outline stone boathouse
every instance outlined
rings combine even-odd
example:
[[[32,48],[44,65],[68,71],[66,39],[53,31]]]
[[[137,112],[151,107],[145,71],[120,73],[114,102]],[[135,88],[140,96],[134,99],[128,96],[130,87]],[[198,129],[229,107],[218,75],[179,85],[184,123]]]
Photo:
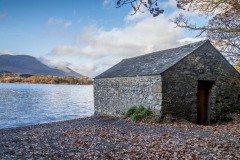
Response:
[[[131,58],[125,59],[111,68],[96,77],[94,84],[94,98],[95,114],[123,115],[130,106],[141,106],[149,107],[163,117],[168,114],[172,115],[173,117],[186,119],[190,121],[202,124],[215,122],[225,117],[228,113],[240,111],[240,75],[218,50],[211,44],[209,40],[205,40],[176,48],[155,52],[148,54]]]

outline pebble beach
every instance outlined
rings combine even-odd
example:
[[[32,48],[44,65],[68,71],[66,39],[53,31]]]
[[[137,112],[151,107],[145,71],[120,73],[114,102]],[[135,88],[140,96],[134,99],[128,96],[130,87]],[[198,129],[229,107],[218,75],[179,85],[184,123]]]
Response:
[[[70,159],[240,159],[240,120],[238,114],[233,121],[225,124],[203,126],[184,121],[175,122],[168,124],[154,124],[136,123],[126,119],[105,116],[101,117],[93,117],[83,118],[53,123],[45,124],[0,130],[0,160],[31,159],[53,160]]]

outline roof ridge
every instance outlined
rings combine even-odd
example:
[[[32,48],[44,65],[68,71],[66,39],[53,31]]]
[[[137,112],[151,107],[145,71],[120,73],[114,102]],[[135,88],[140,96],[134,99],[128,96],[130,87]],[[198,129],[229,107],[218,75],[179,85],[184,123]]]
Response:
[[[197,49],[201,46],[207,42],[211,42],[207,39],[206,40],[198,41],[199,42],[190,43],[180,46],[172,48],[162,50],[156,51],[149,53],[133,57],[126,58],[122,59],[122,61],[132,59],[141,57],[148,56],[155,53],[164,52],[177,49],[180,48],[181,48],[185,47],[189,45],[193,45],[199,43],[203,43],[200,45],[192,51],[192,52]]]
[[[174,66],[183,59],[191,54],[198,49],[204,45],[204,44],[208,43],[212,44],[210,42],[210,40],[206,39],[208,40],[197,41],[199,42],[192,43],[182,46],[183,47],[189,45],[191,45],[202,42],[202,44],[201,44],[195,48],[190,52],[177,61],[176,63],[162,71],[162,73],[166,71],[170,68]],[[181,48],[180,46],[179,48]]]
[[[159,51],[126,59],[124,59],[115,65],[99,75],[95,77],[95,79],[102,78],[122,77],[137,76],[151,75],[160,74],[176,64],[178,62],[187,56],[192,53],[205,44],[211,42],[208,40],[202,40],[204,41],[200,41],[193,43],[188,44],[174,48]]]

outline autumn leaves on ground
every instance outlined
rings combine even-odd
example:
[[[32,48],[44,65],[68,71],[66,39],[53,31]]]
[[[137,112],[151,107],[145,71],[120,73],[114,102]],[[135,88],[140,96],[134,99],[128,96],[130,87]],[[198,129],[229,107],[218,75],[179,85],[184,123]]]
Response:
[[[157,124],[135,123],[130,120],[113,117],[94,117],[78,119],[61,122],[26,127],[14,129],[6,129],[0,130],[0,159],[240,159],[240,115],[235,115],[234,121],[224,124],[218,124],[206,126],[202,125],[198,125],[184,121],[180,121],[167,124]]]

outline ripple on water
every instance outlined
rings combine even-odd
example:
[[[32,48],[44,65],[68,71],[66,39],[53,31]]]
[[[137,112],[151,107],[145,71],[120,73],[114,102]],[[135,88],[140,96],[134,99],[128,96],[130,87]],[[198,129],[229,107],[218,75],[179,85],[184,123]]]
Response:
[[[89,116],[93,115],[94,111],[93,96],[93,85],[60,85],[38,84],[4,84],[0,83],[0,128],[9,128],[30,125],[59,121]]]

